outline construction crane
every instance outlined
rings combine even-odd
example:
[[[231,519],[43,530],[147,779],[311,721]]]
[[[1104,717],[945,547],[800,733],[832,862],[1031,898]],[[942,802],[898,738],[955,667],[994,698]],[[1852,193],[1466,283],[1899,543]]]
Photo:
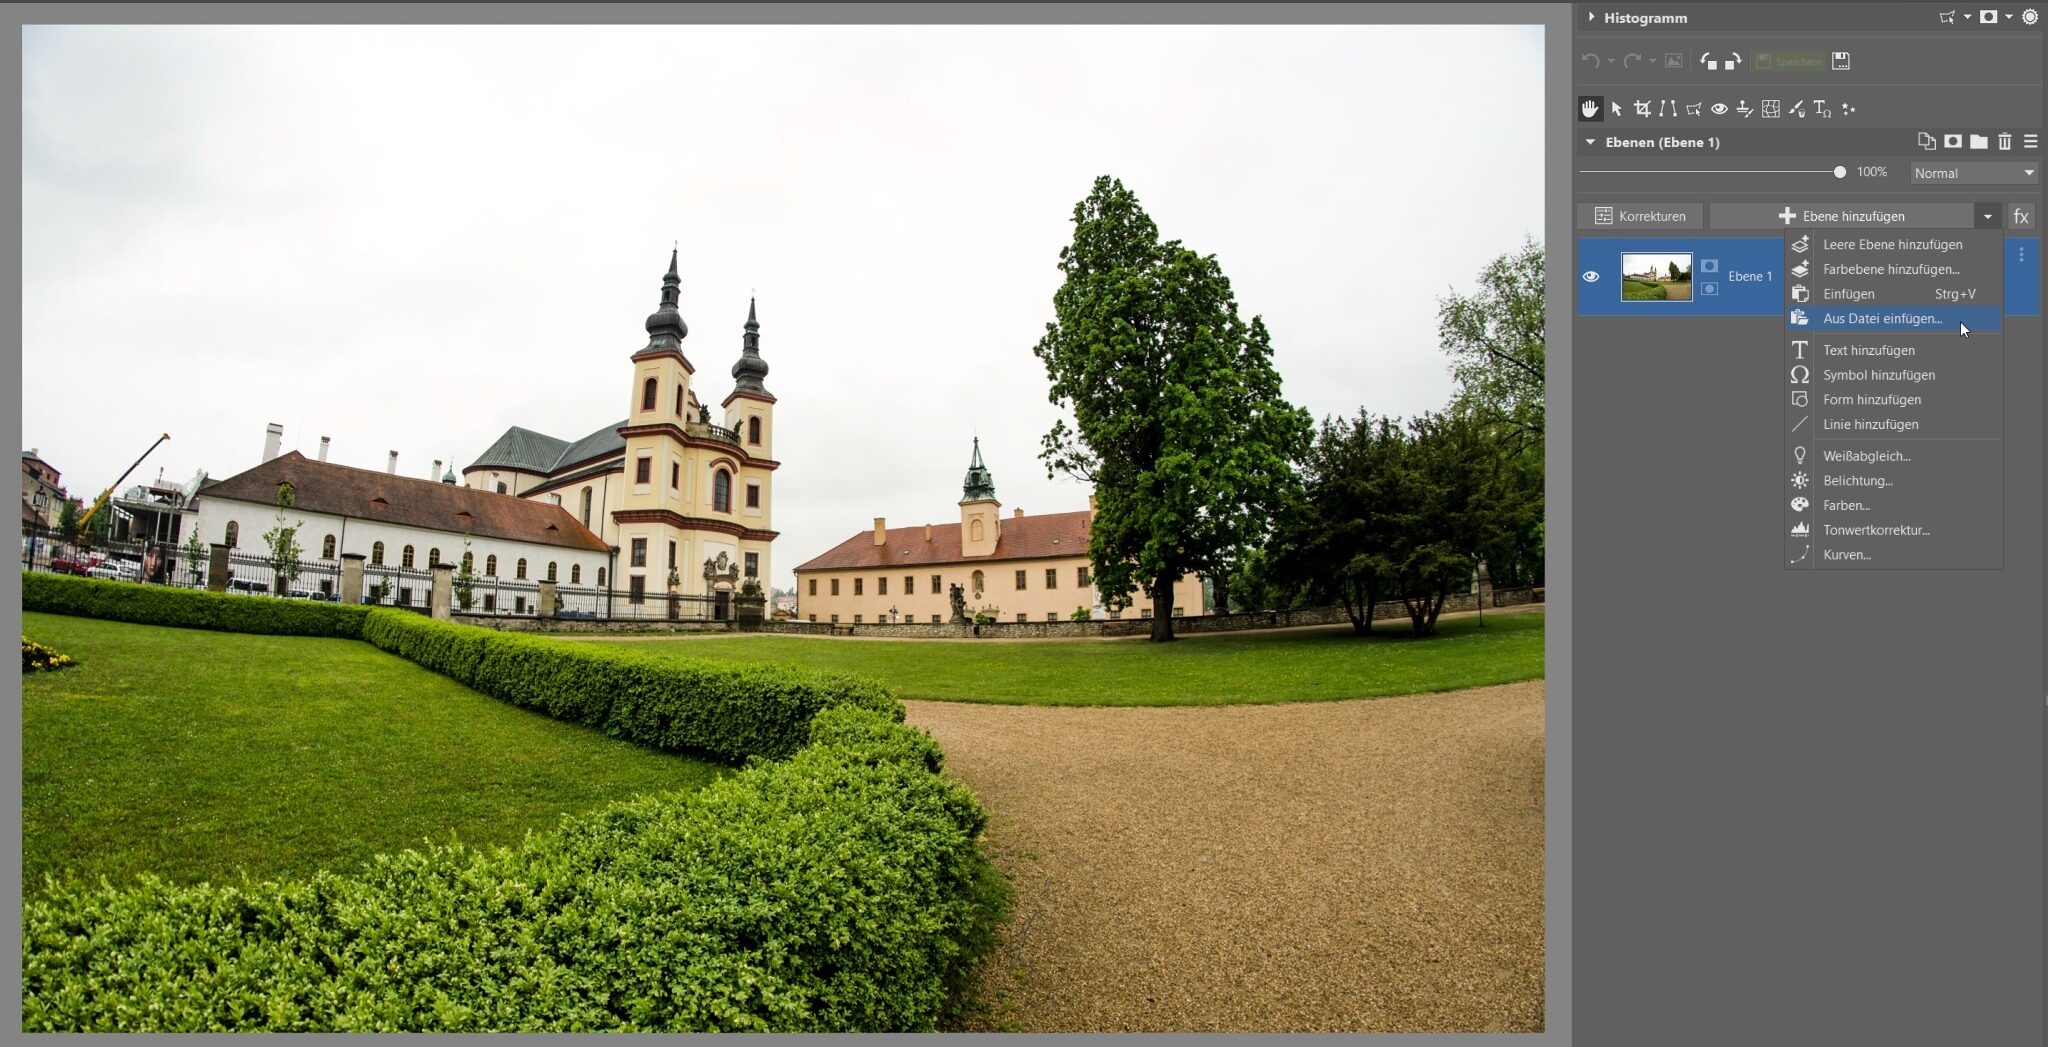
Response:
[[[121,483],[159,446],[170,438],[168,433],[164,433],[108,488],[101,494],[84,516],[76,525],[77,531],[82,535],[89,537],[90,533],[88,529],[91,521],[99,510],[106,504],[114,490],[118,489]]]

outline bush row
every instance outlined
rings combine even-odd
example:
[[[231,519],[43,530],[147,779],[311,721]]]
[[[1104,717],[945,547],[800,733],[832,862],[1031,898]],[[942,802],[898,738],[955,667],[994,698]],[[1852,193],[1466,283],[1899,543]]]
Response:
[[[32,572],[23,573],[22,610],[36,611],[142,624],[194,628],[244,633],[359,638],[370,607],[261,596],[229,595],[205,591]]]
[[[939,752],[927,737],[871,709],[836,708],[814,721],[815,741],[784,762],[758,762],[697,792],[642,797],[575,819],[516,848],[485,851],[449,846],[379,858],[358,875],[321,873],[300,882],[179,887],[151,878],[135,889],[55,890],[24,905],[23,1030],[528,1031],[931,1030],[946,1020],[1005,907],[1006,889],[974,844],[983,815],[963,787],[933,772]]]
[[[903,708],[883,685],[867,679],[773,664],[723,664],[649,655],[616,645],[572,643],[437,621],[404,611],[373,610],[362,631],[365,640],[494,698],[656,748],[704,753],[734,763],[756,756],[780,760],[807,743],[812,718],[825,708],[841,705],[861,706],[900,720]]]

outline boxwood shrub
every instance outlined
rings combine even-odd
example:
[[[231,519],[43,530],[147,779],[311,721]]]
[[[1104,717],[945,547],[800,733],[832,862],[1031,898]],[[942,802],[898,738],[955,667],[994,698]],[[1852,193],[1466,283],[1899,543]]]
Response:
[[[23,572],[22,610],[143,624],[259,634],[360,638],[364,621],[373,608],[297,599],[223,594],[206,591],[42,573]]]
[[[644,796],[574,819],[515,848],[486,850],[447,846],[380,857],[357,875],[322,873],[298,882],[179,887],[152,878],[133,888],[54,888],[24,906],[23,1030],[518,1031],[720,1031],[931,1030],[947,1021],[1001,914],[1006,891],[974,843],[983,815],[963,786],[931,771],[938,752],[927,737],[873,710],[845,707],[820,716],[817,741],[781,762],[760,761],[697,792]]]
[[[886,688],[873,680],[776,664],[721,664],[650,655],[613,645],[580,644],[437,621],[404,611],[372,610],[362,636],[375,645],[500,700],[656,748],[703,753],[735,763],[756,755],[779,760],[807,743],[813,716],[827,707],[852,704],[901,720],[903,708]]]
[[[437,622],[411,613],[25,575],[24,608],[137,622],[267,633],[357,636],[489,695],[655,747],[700,751],[749,765],[700,791],[642,796],[562,823],[514,848],[437,847],[379,857],[355,874],[320,873],[299,881],[176,886],[150,876],[129,887],[49,882],[23,906],[23,1030],[93,1031],[226,1030],[309,1031],[930,1031],[953,1017],[1009,903],[1009,888],[975,845],[985,816],[965,788],[940,774],[943,754],[927,735],[902,723],[903,706],[877,682],[783,666],[697,663]]]

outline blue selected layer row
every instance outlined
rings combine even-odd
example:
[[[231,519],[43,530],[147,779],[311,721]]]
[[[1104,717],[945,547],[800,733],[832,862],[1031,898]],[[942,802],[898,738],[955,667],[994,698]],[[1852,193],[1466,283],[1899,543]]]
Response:
[[[1907,330],[1956,329],[1959,324],[1986,331],[1999,331],[2003,315],[2038,316],[2040,301],[2040,240],[2036,237],[2007,237],[2004,252],[2003,305],[1843,306],[1810,301],[1809,287],[1819,284],[1802,267],[1810,266],[1808,252],[1797,250],[1804,237],[1580,237],[1577,242],[1577,312],[1584,316],[1782,316],[1789,329],[1830,330],[1887,329]]]

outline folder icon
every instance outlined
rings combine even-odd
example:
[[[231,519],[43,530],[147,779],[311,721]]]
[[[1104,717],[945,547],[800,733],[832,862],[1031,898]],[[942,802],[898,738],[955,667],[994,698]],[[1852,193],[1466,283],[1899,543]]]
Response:
[[[1989,149],[1989,139],[1987,135],[1973,134],[1969,134],[1969,148],[1974,149]]]

